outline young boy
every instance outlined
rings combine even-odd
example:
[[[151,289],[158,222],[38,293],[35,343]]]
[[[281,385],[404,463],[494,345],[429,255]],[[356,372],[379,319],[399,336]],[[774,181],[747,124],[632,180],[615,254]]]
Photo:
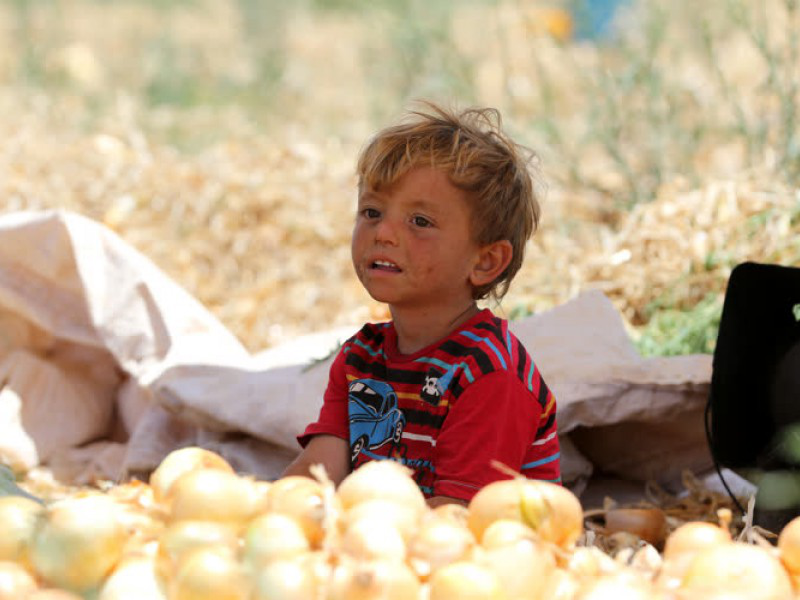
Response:
[[[297,438],[304,449],[283,475],[308,474],[308,467],[320,462],[337,485],[351,470],[370,460],[393,459],[410,467],[430,506],[450,502],[467,503],[482,486],[506,476],[490,464],[495,459],[531,478],[560,481],[555,400],[524,347],[509,330],[506,322],[475,303],[490,296],[500,300],[522,263],[525,245],[538,224],[539,207],[524,150],[501,132],[499,114],[494,109],[470,109],[456,114],[430,103],[427,111],[412,112],[410,120],[380,131],[363,150],[358,162],[358,209],[352,240],[352,260],[359,280],[374,299],[389,305],[392,321],[366,325],[344,344],[332,365],[320,417]]]

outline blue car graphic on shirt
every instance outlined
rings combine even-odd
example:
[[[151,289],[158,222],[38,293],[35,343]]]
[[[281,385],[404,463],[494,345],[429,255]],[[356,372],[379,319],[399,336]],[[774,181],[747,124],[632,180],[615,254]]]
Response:
[[[398,407],[397,395],[388,383],[371,379],[358,379],[349,384],[349,400],[348,404],[351,456],[353,464],[362,450],[377,448],[390,441],[399,444],[406,422],[406,418]]]

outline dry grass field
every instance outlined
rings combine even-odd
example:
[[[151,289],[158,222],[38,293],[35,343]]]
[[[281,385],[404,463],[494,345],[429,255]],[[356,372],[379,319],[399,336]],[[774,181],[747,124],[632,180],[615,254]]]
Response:
[[[349,240],[355,196],[353,169],[358,150],[372,131],[401,114],[418,97],[455,105],[488,104],[502,110],[508,130],[540,155],[543,221],[528,249],[527,261],[498,310],[509,317],[545,310],[588,288],[602,288],[620,309],[645,354],[711,352],[727,276],[734,265],[745,260],[800,265],[800,59],[800,10],[794,0],[744,1],[644,0],[622,4],[613,33],[597,41],[571,36],[558,3],[539,0],[365,2],[321,0],[290,3],[250,0],[1,0],[0,15],[0,210],[67,208],[103,222],[146,255],[214,312],[254,352],[298,335],[383,316],[386,312],[361,290],[349,263]]]

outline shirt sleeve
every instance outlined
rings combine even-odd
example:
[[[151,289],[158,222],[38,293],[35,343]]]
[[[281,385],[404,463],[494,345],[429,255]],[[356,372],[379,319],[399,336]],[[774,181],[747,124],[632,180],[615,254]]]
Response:
[[[339,352],[331,366],[329,374],[328,382],[318,420],[308,425],[303,433],[296,438],[301,446],[305,447],[314,435],[325,434],[336,436],[345,440],[349,440],[348,411],[348,395],[345,368],[345,352],[343,347]]]
[[[542,408],[518,379],[505,371],[496,371],[483,376],[467,387],[450,409],[437,439],[434,455],[435,480],[432,495],[443,495],[469,501],[480,488],[493,481],[510,478],[491,465],[494,459],[519,472],[528,447],[534,440]]]

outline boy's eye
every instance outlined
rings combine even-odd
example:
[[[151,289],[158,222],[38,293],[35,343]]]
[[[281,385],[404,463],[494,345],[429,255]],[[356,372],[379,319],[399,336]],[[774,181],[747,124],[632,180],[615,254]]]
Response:
[[[419,227],[424,228],[432,226],[431,221],[426,218],[422,216],[417,215],[417,216],[412,217],[412,222],[415,226]]]
[[[374,219],[379,217],[380,216],[380,212],[376,209],[372,208],[366,208],[362,210],[362,214],[367,218],[370,219]]]

